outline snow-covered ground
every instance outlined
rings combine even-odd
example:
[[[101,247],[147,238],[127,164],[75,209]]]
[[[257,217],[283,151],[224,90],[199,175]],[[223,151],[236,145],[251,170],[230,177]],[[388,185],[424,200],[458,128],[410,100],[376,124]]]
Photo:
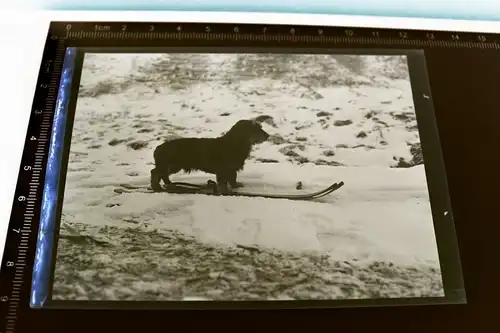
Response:
[[[93,54],[86,56],[74,126],[56,267],[54,299],[150,300],[193,299],[307,299],[443,296],[437,250],[416,121],[406,63],[404,57],[303,55]],[[226,131],[238,120],[265,114],[272,116],[274,124],[264,124],[264,129],[272,135],[268,141],[256,147],[239,178],[247,191],[294,193],[314,191],[341,180],[346,183],[342,189],[326,197],[309,202],[255,198],[113,192],[120,183],[148,185],[154,148],[164,140],[181,136],[217,136]],[[214,176],[201,173],[179,174],[172,176],[173,181],[205,182]],[[302,182],[303,190],[294,189],[298,181]]]

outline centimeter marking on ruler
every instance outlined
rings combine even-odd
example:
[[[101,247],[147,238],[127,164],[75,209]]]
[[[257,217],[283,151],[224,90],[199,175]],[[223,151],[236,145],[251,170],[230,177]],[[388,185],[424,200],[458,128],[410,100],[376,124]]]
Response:
[[[97,30],[91,31],[71,29],[71,25],[68,25],[63,38],[75,40],[122,40],[126,39],[137,40],[186,40],[225,41],[276,42],[314,43],[325,44],[382,45],[392,46],[397,45],[415,47],[471,48],[492,49],[500,49],[500,44],[494,40],[492,41],[486,38],[485,34],[475,34],[475,40],[461,40],[461,33],[449,33],[450,39],[448,40],[436,38],[434,32],[427,32],[424,39],[418,38],[409,38],[407,32],[401,32],[396,36],[385,37],[379,34],[379,30],[372,30],[372,37],[366,36],[356,36],[356,29],[346,29],[343,35],[330,35],[324,34],[320,28],[320,33],[316,35],[298,35],[293,27],[289,33],[255,33],[233,32],[189,32],[180,30],[176,32],[156,32],[152,31],[148,32],[128,31],[101,31]],[[102,27],[107,27],[111,27],[103,25]]]
[[[7,313],[5,317],[5,333],[14,333],[15,325],[18,315],[18,308],[21,300],[20,295],[24,280],[27,252],[29,248],[28,244],[31,236],[33,226],[32,222],[34,215],[34,208],[39,195],[40,179],[42,168],[43,159],[45,155],[45,148],[48,138],[55,104],[57,96],[58,80],[60,74],[65,51],[64,39],[58,41],[54,59],[44,59],[44,61],[52,61],[52,67],[49,83],[41,83],[47,85],[47,94],[44,98],[44,104],[43,112],[34,114],[41,114],[39,135],[30,134],[27,141],[30,141],[30,137],[36,139],[36,147],[32,150],[26,150],[26,153],[35,158],[32,165],[22,165],[24,171],[31,171],[31,178],[28,182],[28,193],[24,193],[16,198],[17,204],[22,200],[25,204],[23,211],[22,226],[16,230],[7,231],[18,233],[17,254],[15,261],[7,260],[6,265],[9,267],[15,267],[12,277],[10,296],[3,296],[8,298],[8,302]],[[29,121],[39,121],[33,119]]]

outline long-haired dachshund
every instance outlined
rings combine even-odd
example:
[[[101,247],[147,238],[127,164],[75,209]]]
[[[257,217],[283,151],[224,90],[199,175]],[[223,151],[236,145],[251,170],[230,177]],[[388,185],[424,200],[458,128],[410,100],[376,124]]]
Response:
[[[167,187],[171,182],[169,176],[182,170],[187,173],[197,170],[216,175],[216,180],[221,193],[227,193],[240,185],[237,181],[237,172],[242,170],[251,150],[253,145],[264,142],[269,138],[269,134],[264,131],[260,123],[269,117],[252,120],[240,120],[225,134],[216,138],[182,138],[164,142],[155,149],[154,154],[155,168],[151,170],[151,186],[154,191],[162,191],[163,189],[160,183],[161,179]]]

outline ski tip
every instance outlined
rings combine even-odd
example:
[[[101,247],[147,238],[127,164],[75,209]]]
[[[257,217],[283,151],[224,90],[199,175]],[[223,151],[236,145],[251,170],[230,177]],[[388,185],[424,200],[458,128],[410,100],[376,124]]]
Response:
[[[341,180],[338,184],[339,187],[344,185],[344,182],[342,181]]]

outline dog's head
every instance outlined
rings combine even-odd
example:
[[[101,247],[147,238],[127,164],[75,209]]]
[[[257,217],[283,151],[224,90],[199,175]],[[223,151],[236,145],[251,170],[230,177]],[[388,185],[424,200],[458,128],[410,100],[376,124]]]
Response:
[[[261,124],[254,120],[240,120],[224,135],[233,140],[243,141],[247,142],[251,145],[259,144],[265,141],[269,138],[269,134],[263,130]]]
[[[275,122],[274,121],[273,117],[272,117],[268,115],[260,115],[250,120],[253,120],[259,123],[266,123],[271,126],[276,128],[277,126]]]

